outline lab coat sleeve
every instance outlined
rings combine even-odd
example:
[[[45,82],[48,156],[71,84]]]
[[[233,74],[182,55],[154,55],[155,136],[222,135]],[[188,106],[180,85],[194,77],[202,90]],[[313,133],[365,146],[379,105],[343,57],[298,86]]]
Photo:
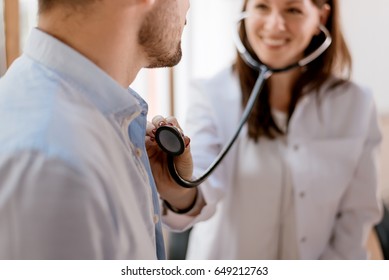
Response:
[[[367,257],[365,246],[371,228],[381,219],[382,212],[380,201],[378,194],[378,172],[377,155],[379,144],[381,141],[381,135],[379,127],[375,108],[373,102],[371,102],[370,113],[367,131],[367,135],[360,158],[351,183],[347,189],[341,201],[337,220],[336,218],[332,237],[327,247],[321,256],[321,259],[366,259]]]
[[[213,104],[214,100],[211,91],[203,81],[197,81],[192,84],[192,87],[185,126],[185,134],[191,138],[191,148],[194,164],[194,177],[197,178],[202,175],[215,159],[223,146],[223,142],[217,115],[214,107],[218,105]],[[198,187],[201,193],[200,199],[204,199],[206,205],[202,208],[201,212],[198,216],[194,217],[186,215],[179,215],[169,211],[163,218],[164,223],[172,230],[182,231],[189,228],[199,221],[203,221],[211,217],[215,212],[218,201],[223,197],[225,191],[225,169],[223,165],[229,159],[225,159],[215,170],[209,178]]]
[[[71,167],[59,160],[49,159],[45,156],[30,152],[0,160],[0,175],[2,179],[2,196],[0,200],[0,247],[0,259],[92,259],[115,258],[113,247],[115,238],[111,235],[113,227],[112,220],[107,215],[106,207],[99,200],[91,189],[87,178]]]

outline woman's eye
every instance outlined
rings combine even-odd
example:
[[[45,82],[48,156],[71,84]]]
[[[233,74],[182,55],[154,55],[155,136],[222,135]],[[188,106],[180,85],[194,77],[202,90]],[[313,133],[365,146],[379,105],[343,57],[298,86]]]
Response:
[[[254,7],[256,7],[256,9],[263,10],[267,10],[268,8],[268,6],[264,4],[258,4]]]
[[[288,8],[287,11],[288,13],[295,14],[301,14],[302,12],[300,9],[296,8]]]

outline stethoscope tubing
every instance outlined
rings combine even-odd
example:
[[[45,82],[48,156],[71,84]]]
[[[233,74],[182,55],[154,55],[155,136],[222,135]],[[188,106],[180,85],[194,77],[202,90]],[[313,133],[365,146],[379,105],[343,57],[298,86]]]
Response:
[[[263,87],[266,80],[274,73],[285,72],[297,67],[303,67],[305,66],[320,56],[332,43],[331,35],[325,26],[321,25],[319,27],[326,37],[323,43],[314,51],[296,63],[286,66],[287,67],[277,69],[271,68],[259,62],[252,57],[240,39],[238,32],[234,32],[234,41],[240,55],[247,65],[260,72],[253,88],[246,106],[242,114],[242,116],[236,131],[229,141],[220,152],[214,161],[203,174],[203,175],[196,179],[191,181],[183,179],[178,173],[174,164],[174,158],[178,154],[167,154],[168,168],[171,176],[177,184],[183,187],[188,188],[196,187],[205,181],[206,179],[214,170],[224,158],[227,154],[236,140],[243,126],[246,122],[254,106],[255,102]],[[174,129],[175,128],[163,127],[157,128],[156,138],[159,145],[161,144],[157,136],[159,135],[158,130]],[[238,19],[239,22],[246,18],[250,14],[243,12]],[[182,144],[183,145],[183,140],[179,140]],[[161,148],[165,151],[168,151],[164,148]],[[178,134],[174,132],[173,134]]]
[[[171,175],[175,182],[181,186],[187,188],[192,188],[197,186],[204,182],[207,178],[214,170],[219,164],[227,154],[236,140],[242,128],[246,122],[254,106],[256,100],[263,87],[265,80],[269,78],[271,74],[266,66],[263,66],[260,72],[246,106],[244,112],[243,110],[242,116],[237,129],[233,136],[220,152],[214,161],[209,167],[203,174],[203,175],[192,181],[186,180],[179,176],[174,164],[174,156],[169,154],[167,158],[168,164],[168,168]]]

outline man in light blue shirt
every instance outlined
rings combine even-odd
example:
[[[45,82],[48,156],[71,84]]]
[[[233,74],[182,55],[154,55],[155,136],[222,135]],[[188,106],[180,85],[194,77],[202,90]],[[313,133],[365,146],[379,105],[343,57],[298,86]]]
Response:
[[[150,164],[145,146],[147,105],[134,91],[127,89],[142,67],[174,66],[181,58],[180,40],[190,0],[118,1],[105,0],[65,1],[39,0],[39,27],[32,31],[23,55],[15,61],[0,82],[0,259],[165,259],[157,186],[161,196],[177,209],[187,209],[190,216],[195,216],[199,211],[190,206],[198,206],[199,196],[196,189],[186,190],[174,184],[166,171],[153,178],[152,170],[164,166],[163,162]],[[190,150],[188,149],[175,164],[191,176],[192,170]]]

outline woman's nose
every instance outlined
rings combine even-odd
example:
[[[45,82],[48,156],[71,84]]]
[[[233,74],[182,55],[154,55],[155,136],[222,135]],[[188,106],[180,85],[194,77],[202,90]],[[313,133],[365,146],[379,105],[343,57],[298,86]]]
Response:
[[[285,20],[283,16],[280,12],[276,11],[272,11],[271,13],[266,16],[265,23],[264,25],[266,30],[269,31],[284,31],[285,29]]]

